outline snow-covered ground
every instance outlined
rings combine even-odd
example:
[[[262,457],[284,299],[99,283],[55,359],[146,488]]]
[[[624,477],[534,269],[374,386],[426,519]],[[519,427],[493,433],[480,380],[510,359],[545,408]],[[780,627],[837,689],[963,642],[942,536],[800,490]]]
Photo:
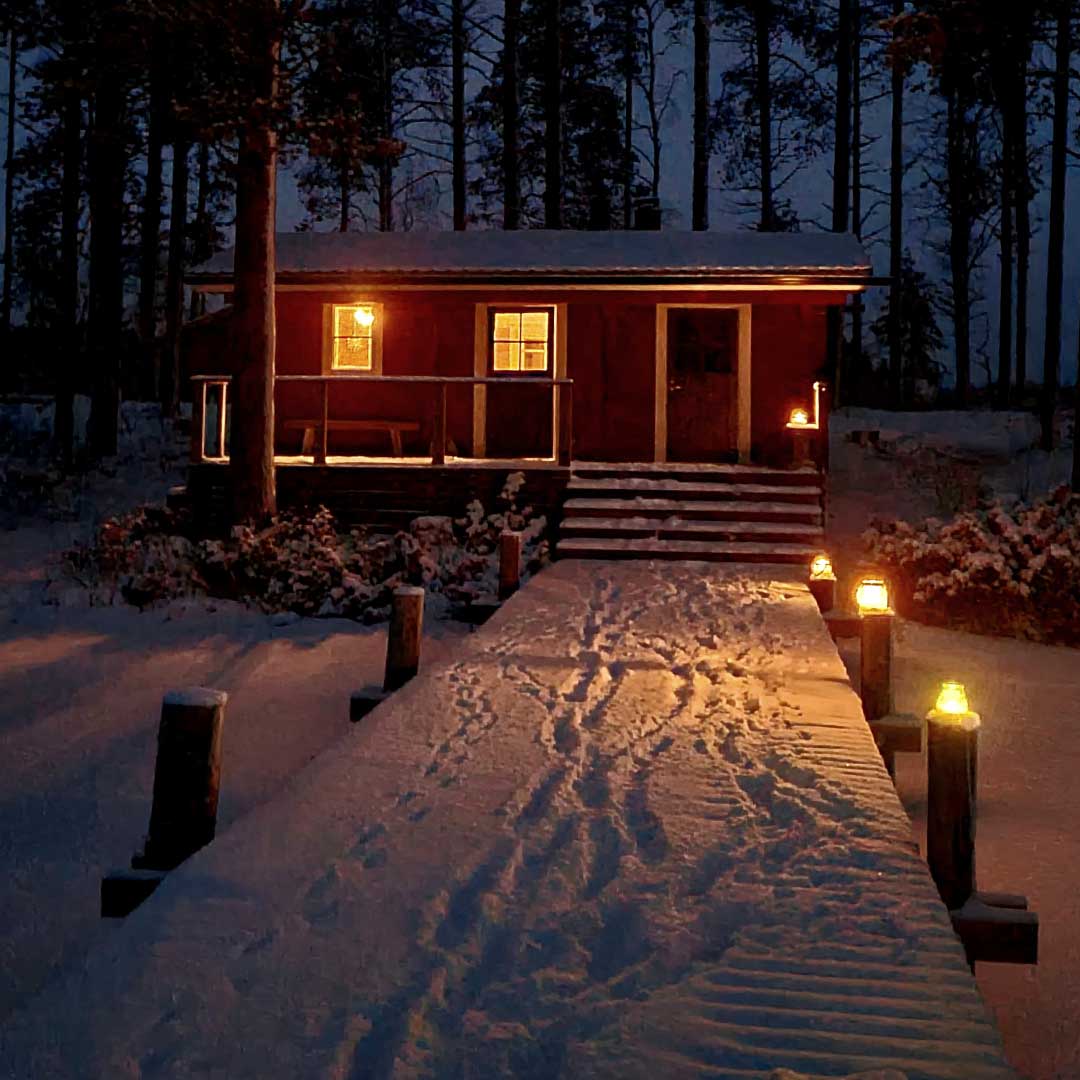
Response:
[[[994,1034],[865,724],[805,586],[776,568],[562,562],[540,574],[489,623],[332,746],[276,798],[245,817],[170,877],[154,897],[23,1012],[9,1016],[0,1064],[16,1076],[256,1077],[766,1077],[779,1065],[820,1077],[894,1064],[912,1077],[1008,1077]]]

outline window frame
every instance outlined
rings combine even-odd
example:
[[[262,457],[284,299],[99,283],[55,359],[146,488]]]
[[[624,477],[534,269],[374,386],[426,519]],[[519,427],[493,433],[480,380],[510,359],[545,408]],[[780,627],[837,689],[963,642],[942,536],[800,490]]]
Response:
[[[490,304],[487,308],[487,373],[489,377],[516,379],[553,379],[556,368],[555,348],[556,344],[556,305],[538,304]],[[542,312],[547,314],[547,362],[544,370],[496,370],[494,358],[495,348],[495,317],[500,314],[522,314]],[[518,338],[518,344],[522,344],[522,339]]]
[[[382,303],[361,298],[343,302],[334,301],[323,304],[322,374],[332,376],[352,376],[367,377],[383,375],[383,347],[384,307]],[[334,366],[334,346],[339,335],[335,335],[336,321],[336,310],[343,308],[356,308],[359,307],[370,307],[376,316],[371,331],[371,367],[366,369],[357,367]]]

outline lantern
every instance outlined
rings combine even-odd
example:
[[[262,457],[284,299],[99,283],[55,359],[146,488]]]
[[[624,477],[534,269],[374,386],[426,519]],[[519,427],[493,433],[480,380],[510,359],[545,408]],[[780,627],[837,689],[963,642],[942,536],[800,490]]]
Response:
[[[789,420],[787,426],[792,428],[805,427],[810,427],[809,415],[806,409],[802,408],[796,408],[791,411]]]
[[[815,556],[812,560],[810,566],[810,580],[825,580],[834,577],[833,569],[830,557],[826,554],[822,553]]]
[[[969,705],[964,685],[956,681],[944,681],[941,685],[934,709],[939,714],[958,717],[969,713]]]
[[[890,612],[888,588],[884,580],[876,577],[865,577],[859,583],[855,591],[855,599],[860,614],[886,614]]]

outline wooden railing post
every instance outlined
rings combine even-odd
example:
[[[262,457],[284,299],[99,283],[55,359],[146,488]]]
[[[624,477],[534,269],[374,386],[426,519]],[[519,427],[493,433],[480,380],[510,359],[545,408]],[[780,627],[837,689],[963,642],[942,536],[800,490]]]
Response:
[[[328,380],[324,378],[321,383],[321,421],[316,452],[316,464],[326,465],[328,452],[328,416],[329,384]]]
[[[569,466],[572,460],[573,424],[573,405],[572,384],[562,382],[559,386],[560,399],[559,418],[559,425],[560,431],[557,443],[556,463],[561,466]]]
[[[205,459],[205,428],[207,385],[204,381],[197,381],[194,387],[190,450],[190,463],[195,464],[202,464]]]
[[[522,546],[522,537],[519,532],[505,531],[500,534],[499,547],[499,575],[498,598],[505,601],[517,591],[520,585],[520,570]]]
[[[445,465],[447,434],[447,386],[446,382],[439,382],[435,389],[435,407],[433,431],[432,458],[432,465]]]
[[[218,427],[218,457],[222,458],[226,458],[226,421],[227,399],[228,382],[223,380],[220,384],[220,393]]]

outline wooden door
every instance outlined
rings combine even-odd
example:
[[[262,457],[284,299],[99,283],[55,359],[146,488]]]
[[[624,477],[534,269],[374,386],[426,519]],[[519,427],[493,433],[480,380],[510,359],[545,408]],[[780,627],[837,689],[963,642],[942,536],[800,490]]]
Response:
[[[738,315],[737,309],[673,308],[667,313],[667,410],[668,460],[685,462],[711,462],[737,459],[738,443],[737,423]]]

